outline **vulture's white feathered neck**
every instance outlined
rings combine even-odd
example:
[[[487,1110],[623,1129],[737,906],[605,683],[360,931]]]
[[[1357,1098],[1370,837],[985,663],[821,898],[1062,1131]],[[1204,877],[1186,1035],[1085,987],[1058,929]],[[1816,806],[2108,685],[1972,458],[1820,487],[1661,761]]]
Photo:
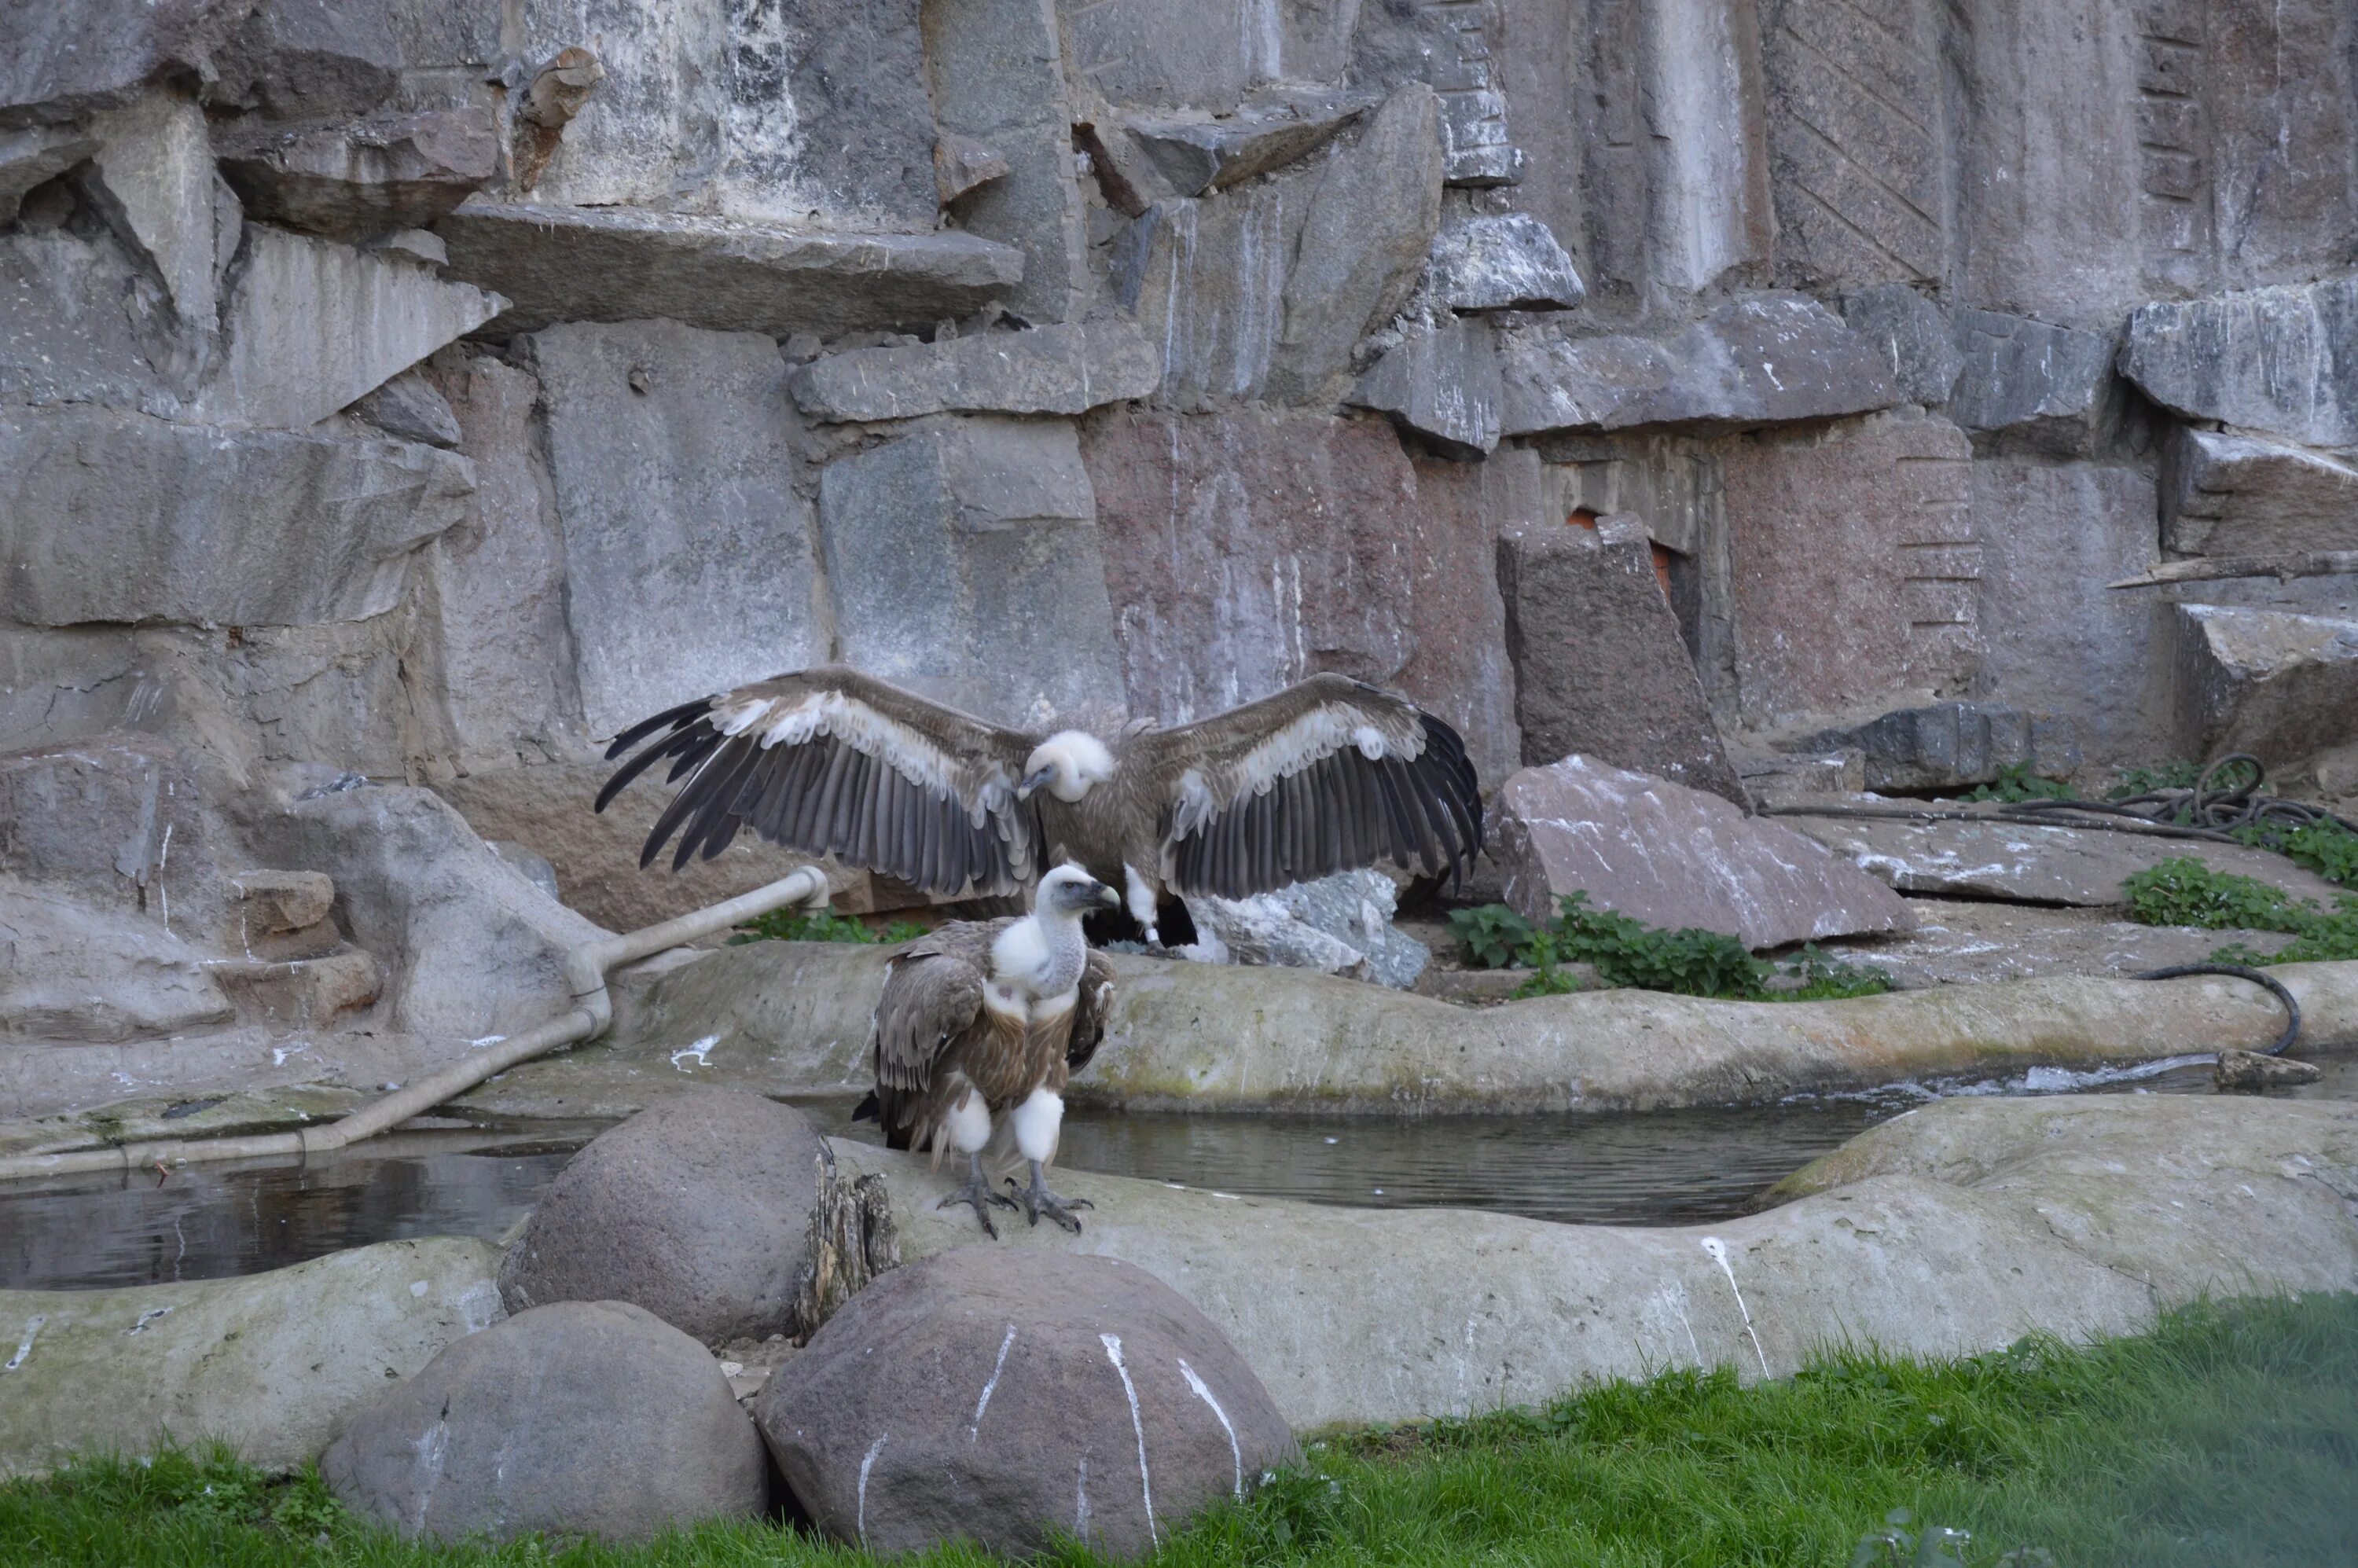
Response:
[[[991,978],[996,983],[1028,992],[1033,999],[1044,1000],[1061,995],[1076,985],[1087,964],[1087,947],[1080,913],[1043,907],[1009,925],[991,944]]]
[[[1100,739],[1082,730],[1066,730],[1054,733],[1037,746],[1027,762],[1027,773],[1047,769],[1052,773],[1046,787],[1056,798],[1070,805],[1082,799],[1092,785],[1111,780],[1117,769],[1113,753]]]

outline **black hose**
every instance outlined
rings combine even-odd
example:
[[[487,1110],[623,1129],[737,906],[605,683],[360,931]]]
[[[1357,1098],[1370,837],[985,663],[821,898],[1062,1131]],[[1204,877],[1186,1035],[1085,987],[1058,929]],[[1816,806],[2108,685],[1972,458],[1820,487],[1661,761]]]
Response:
[[[2213,974],[2245,979],[2270,990],[2287,1010],[2288,1022],[2276,1043],[2259,1054],[2280,1055],[2297,1040],[2302,1021],[2299,1006],[2290,990],[2277,979],[2255,968],[2214,962],[2163,967],[2130,977],[2139,980],[2156,980],[2184,977]]]

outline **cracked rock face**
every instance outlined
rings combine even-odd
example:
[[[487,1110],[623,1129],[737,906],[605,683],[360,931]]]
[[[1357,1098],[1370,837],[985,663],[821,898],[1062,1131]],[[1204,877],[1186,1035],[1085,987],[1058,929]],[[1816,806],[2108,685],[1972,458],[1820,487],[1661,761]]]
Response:
[[[917,1550],[965,1537],[999,1554],[1028,1554],[1061,1530],[1119,1558],[1144,1555],[1206,1505],[1243,1496],[1265,1468],[1294,1457],[1293,1439],[1260,1379],[1201,1312],[1145,1270],[1110,1260],[970,1245],[892,1271],[853,1298],[771,1381],[756,1404],[756,1418],[789,1484],[821,1529],[882,1554]]]
[[[349,1419],[321,1459],[322,1475],[345,1504],[408,1536],[456,1541],[477,1533],[502,1540],[540,1530],[633,1541],[707,1519],[752,1516],[766,1506],[769,1484],[760,1440],[713,1358],[696,1342],[638,1307],[618,1302],[563,1303],[527,1312],[449,1346],[418,1372]]]

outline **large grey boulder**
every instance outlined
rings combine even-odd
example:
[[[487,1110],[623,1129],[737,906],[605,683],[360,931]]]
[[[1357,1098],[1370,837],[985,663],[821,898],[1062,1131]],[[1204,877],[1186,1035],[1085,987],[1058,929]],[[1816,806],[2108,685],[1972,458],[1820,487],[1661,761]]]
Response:
[[[146,86],[178,74],[199,79],[213,72],[215,55],[253,9],[254,0],[81,0],[74,5],[12,5],[0,9],[0,124],[63,121],[128,103]]]
[[[1343,400],[1351,406],[1379,410],[1454,455],[1474,460],[1496,448],[1499,440],[1502,382],[1491,329],[1486,320],[1444,313],[1437,322],[1408,324]]]
[[[1502,429],[1508,437],[1562,430],[1615,430],[1650,424],[1740,427],[1819,419],[1891,407],[1901,400],[1892,367],[1876,344],[1814,301],[1800,295],[1760,295],[1729,302],[1674,337],[1573,337],[1557,324],[1534,324],[1501,335],[1505,397]]]
[[[1489,809],[1490,853],[1504,868],[1505,900],[1531,919],[1551,918],[1562,895],[1585,891],[1592,905],[1668,929],[1698,927],[1734,935],[1753,949],[1865,933],[1911,929],[1914,918],[1891,891],[1779,823],[1750,817],[1719,796],[1574,755],[1545,767],[1524,769],[1501,785]]]
[[[1525,212],[1465,212],[1451,215],[1434,235],[1423,284],[1435,306],[1459,311],[1577,307],[1585,297],[1585,288],[1570,257],[1544,222]]]
[[[1412,987],[1431,957],[1424,945],[1393,928],[1398,888],[1381,870],[1370,868],[1341,873],[1239,900],[1200,894],[1185,901],[1199,938],[1192,957],[1206,961],[1282,966],[1348,976],[1402,989]]]
[[[1863,724],[1823,730],[1790,742],[1784,749],[1795,752],[1854,750],[1861,756],[1862,788],[1872,790],[1952,790],[1995,783],[2006,769],[2021,767],[2042,778],[2065,779],[2077,771],[2082,760],[2069,719],[1992,703],[1947,702],[1892,710]]]
[[[473,473],[464,459],[428,448],[387,440],[343,440],[289,431],[231,431],[94,410],[0,414],[0,609],[16,621],[47,626],[153,620],[242,627],[296,624],[380,615],[396,603],[410,554],[464,520]]]
[[[2087,456],[2119,419],[2119,386],[2113,372],[2115,338],[1988,310],[1961,308],[1954,312],[1954,328],[1963,364],[1949,403],[1949,416],[1970,432],[2001,434],[2028,448],[2066,456]]]
[[[2222,422],[2312,447],[2344,448],[2358,445],[2358,276],[2343,276],[2311,284],[2261,288],[2191,301],[2146,305],[2132,316],[2120,358],[2121,370],[2157,403],[2188,416]]]
[[[400,87],[404,57],[394,33],[392,12],[400,8],[383,0],[258,0],[243,26],[227,39],[217,58],[218,81],[213,90],[223,102],[255,107],[276,119],[321,119],[366,114],[390,100]]]
[[[925,325],[966,315],[1025,275],[1022,251],[957,230],[914,234],[833,232],[755,221],[630,209],[493,203],[478,197],[456,209],[436,227],[448,246],[450,275],[496,291],[510,301],[503,326],[528,332],[559,322],[628,322],[660,317],[714,330],[834,335],[860,330]]]
[[[260,121],[234,127],[217,145],[221,172],[243,200],[247,215],[337,238],[360,241],[392,230],[429,226],[455,207],[496,173],[500,148],[496,125],[488,111],[468,107],[293,128]]]
[[[630,1302],[709,1345],[789,1331],[796,1272],[806,1255],[806,1226],[818,1192],[821,1143],[799,1112],[747,1092],[712,1090],[678,1095],[590,1141],[551,1184],[500,1269],[503,1299],[514,1313],[557,1302]]]
[[[501,1541],[535,1531],[635,1541],[710,1519],[748,1517],[767,1505],[768,1484],[761,1441],[711,1356],[689,1337],[625,1302],[584,1302],[539,1307],[446,1347],[421,1369],[348,1418],[319,1460],[322,1476],[340,1501],[407,1537],[455,1541],[479,1534]]]
[[[161,927],[130,914],[97,909],[49,889],[0,875],[0,1036],[51,1040],[119,1041],[185,1031],[229,1021],[231,1006],[210,970],[209,955]]]
[[[1240,107],[1232,116],[1131,115],[1127,123],[1130,133],[1178,196],[1195,196],[1228,187],[1296,161],[1317,150],[1365,111],[1365,103],[1348,100],[1264,102]]]
[[[2183,604],[2177,607],[2177,694],[2180,739],[2189,754],[2208,758],[2232,752],[2248,752],[2278,765],[2358,740],[2358,621],[2223,606]]]
[[[1841,315],[1851,330],[1875,343],[1891,368],[1896,385],[1906,399],[1932,407],[1947,404],[1965,362],[1947,309],[1906,283],[1893,282],[1844,296],[1840,302]]]
[[[92,118],[88,132],[99,144],[93,161],[97,178],[89,187],[102,212],[127,246],[148,262],[164,283],[174,311],[183,327],[209,333],[215,325],[220,254],[215,222],[215,179],[204,112],[194,101],[160,92]]]
[[[965,1538],[997,1554],[1029,1554],[1063,1532],[1115,1557],[1143,1556],[1206,1505],[1240,1498],[1265,1469],[1296,1454],[1286,1422],[1252,1370],[1201,1312],[1145,1270],[1110,1260],[985,1246],[955,1249],[887,1275],[853,1298],[766,1386],[754,1409],[763,1434],[797,1498],[827,1533],[881,1554],[921,1550]]]
[[[2269,555],[2358,548],[2358,466],[2343,459],[2282,442],[2180,426],[2164,445],[2160,498],[2166,546],[2174,551],[2212,555]]]
[[[1917,821],[1864,816],[1808,816],[1809,799],[1795,799],[1777,818],[1902,892],[2084,907],[2122,905],[2125,878],[2169,860],[2190,856],[2222,872],[2251,877],[2294,897],[2331,904],[2336,886],[2270,852],[2230,844],[2011,822]],[[1894,804],[1871,798],[1836,803],[1890,810]]]
[[[1502,535],[1497,546],[1499,588],[1506,609],[1506,646],[1514,667],[1517,721],[1522,733],[1522,762],[1541,764],[1574,753],[1717,794],[1743,807],[1750,804],[1714,720],[1657,569],[1653,546],[1636,515],[1616,513],[1599,519],[1595,529],[1542,524]]]
[[[1054,324],[1019,332],[994,331],[926,344],[861,349],[827,356],[793,373],[788,386],[804,412],[830,422],[905,419],[947,410],[1077,415],[1108,403],[1149,396],[1160,382],[1160,357],[1132,322],[1116,317],[1078,324]]]
[[[1409,297],[1439,222],[1444,173],[1438,102],[1430,88],[1417,82],[1396,91],[1374,114],[1358,144],[1328,158],[1311,202],[1282,296],[1283,320],[1269,380],[1271,392],[1287,401],[1319,401],[1347,373],[1352,349],[1365,333],[1389,320]]]
[[[9,1368],[0,1375],[0,1476],[32,1473],[92,1451],[146,1454],[168,1435],[188,1444],[219,1437],[254,1465],[289,1470],[316,1457],[341,1419],[427,1365],[442,1348],[498,1321],[503,1313],[492,1278],[498,1249],[471,1238],[383,1242],[249,1277],[92,1291],[0,1292],[0,1335],[8,1341]]]

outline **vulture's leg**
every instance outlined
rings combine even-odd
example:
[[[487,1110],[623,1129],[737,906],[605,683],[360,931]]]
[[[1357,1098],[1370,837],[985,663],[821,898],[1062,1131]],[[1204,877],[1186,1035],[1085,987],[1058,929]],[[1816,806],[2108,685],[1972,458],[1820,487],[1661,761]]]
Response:
[[[1044,1165],[1055,1153],[1063,1108],[1062,1097],[1044,1087],[1036,1089],[1011,1113],[1019,1152],[1028,1162],[1031,1178],[1029,1188],[1018,1190],[1031,1224],[1035,1226],[1044,1212],[1059,1226],[1077,1235],[1081,1229],[1080,1220],[1070,1211],[1094,1206],[1088,1200],[1066,1198],[1049,1190],[1044,1180]]]
[[[990,1138],[991,1119],[988,1107],[981,1095],[970,1087],[945,1117],[945,1129],[951,1144],[968,1159],[968,1177],[936,1205],[938,1209],[964,1202],[973,1207],[986,1234],[995,1240],[999,1235],[988,1211],[990,1206],[1016,1208],[1016,1203],[991,1191],[982,1173],[981,1152]]]
[[[1160,948],[1162,944],[1157,928],[1158,895],[1153,884],[1127,862],[1123,866],[1127,911],[1144,932],[1144,941],[1151,947]]]

